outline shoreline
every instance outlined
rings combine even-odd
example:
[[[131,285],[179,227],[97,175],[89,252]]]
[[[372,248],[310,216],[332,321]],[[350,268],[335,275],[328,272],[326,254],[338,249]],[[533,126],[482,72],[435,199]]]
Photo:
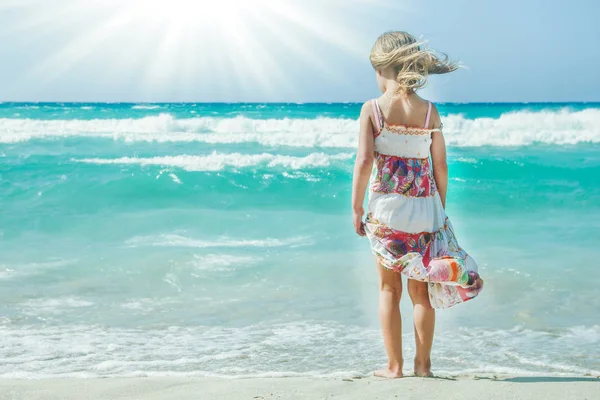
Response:
[[[481,375],[422,378],[412,376],[391,380],[372,377],[362,378],[320,378],[298,377],[276,378],[240,378],[236,379],[200,377],[94,378],[4,379],[0,379],[0,399],[57,400],[85,399],[94,400],[123,399],[146,399],[151,400],[174,399],[278,399],[282,400],[295,399],[327,399],[336,398],[353,400],[399,398],[459,400],[480,398],[485,396],[486,400],[543,398],[547,400],[554,399],[592,399],[600,392],[600,377],[563,376],[503,376]]]

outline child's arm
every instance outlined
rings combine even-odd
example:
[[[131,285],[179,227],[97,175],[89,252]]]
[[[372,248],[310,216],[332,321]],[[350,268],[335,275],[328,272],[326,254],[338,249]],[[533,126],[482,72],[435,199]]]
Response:
[[[356,232],[361,236],[365,236],[364,225],[362,219],[364,212],[363,206],[365,195],[373,165],[374,155],[374,136],[372,120],[373,114],[370,102],[366,102],[362,107],[360,117],[360,128],[359,141],[353,176],[352,195],[353,222]]]
[[[448,182],[448,172],[446,150],[445,140],[442,131],[437,131],[432,133],[431,155],[432,159],[434,179],[440,196],[443,207],[445,208],[446,202],[446,197]],[[441,125],[441,119],[434,105],[431,116],[433,128],[439,128]]]

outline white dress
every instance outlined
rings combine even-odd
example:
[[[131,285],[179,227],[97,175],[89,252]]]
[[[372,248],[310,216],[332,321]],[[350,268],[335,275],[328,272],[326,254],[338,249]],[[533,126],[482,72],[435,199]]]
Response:
[[[372,100],[377,126],[374,143],[375,159],[376,164],[371,178],[366,229],[373,253],[384,268],[394,270],[416,280],[428,282],[429,296],[432,308],[446,308],[476,297],[484,283],[477,272],[477,264],[458,244],[451,224],[442,205],[433,174],[429,151],[432,140],[432,133],[442,129],[428,129],[431,110],[430,102],[424,128],[386,124],[376,100]]]

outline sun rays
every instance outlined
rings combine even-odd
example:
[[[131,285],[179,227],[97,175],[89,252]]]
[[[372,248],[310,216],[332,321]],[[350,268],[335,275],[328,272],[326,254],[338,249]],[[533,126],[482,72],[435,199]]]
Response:
[[[151,93],[166,88],[176,96],[196,86],[208,95],[234,90],[248,91],[259,86],[263,94],[285,89],[292,92],[294,83],[286,80],[286,65],[291,62],[313,73],[328,74],[335,80],[335,61],[323,56],[323,46],[335,47],[335,51],[351,57],[365,57],[372,39],[353,27],[351,21],[360,22],[361,14],[378,6],[390,6],[389,0],[352,0],[344,1],[282,0],[58,0],[51,2],[32,0],[18,2],[6,1],[0,10],[14,14],[10,24],[0,29],[0,38],[8,40],[32,31],[38,34],[30,36],[28,44],[33,45],[40,40],[51,38],[50,48],[21,75],[21,79],[34,79],[42,84],[49,84],[92,65],[100,66],[100,71],[89,77],[100,82],[135,82],[139,89]]]

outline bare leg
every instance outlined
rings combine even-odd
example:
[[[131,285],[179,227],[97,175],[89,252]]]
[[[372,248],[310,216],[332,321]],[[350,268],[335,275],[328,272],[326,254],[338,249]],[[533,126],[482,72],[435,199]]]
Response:
[[[416,347],[416,353],[414,361],[414,373],[418,376],[432,376],[431,369],[431,361],[430,357],[433,340],[435,323],[435,311],[431,306],[428,294],[428,283],[409,279],[408,282],[408,291],[413,304],[414,323]]]
[[[397,378],[402,377],[403,358],[402,355],[402,335],[401,318],[399,306],[402,290],[402,283],[400,274],[384,268],[378,264],[380,280],[379,305],[379,315],[383,336],[385,346],[388,357],[388,367],[374,372],[376,376],[391,378]]]

